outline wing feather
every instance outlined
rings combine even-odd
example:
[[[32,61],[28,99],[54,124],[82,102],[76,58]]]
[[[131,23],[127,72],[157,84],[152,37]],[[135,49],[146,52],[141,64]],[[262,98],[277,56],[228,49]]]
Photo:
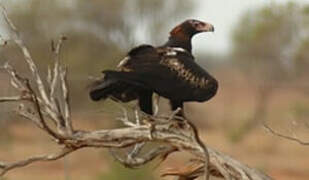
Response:
[[[129,82],[135,82],[151,89],[153,89],[159,94],[170,99],[182,99],[186,101],[203,101],[208,99],[216,93],[218,84],[214,78],[194,61],[194,57],[189,53],[179,48],[178,49],[170,48],[157,48],[147,45],[143,45],[131,50],[128,54],[128,58],[122,66],[122,68],[126,70],[121,71],[121,78],[125,79]]]

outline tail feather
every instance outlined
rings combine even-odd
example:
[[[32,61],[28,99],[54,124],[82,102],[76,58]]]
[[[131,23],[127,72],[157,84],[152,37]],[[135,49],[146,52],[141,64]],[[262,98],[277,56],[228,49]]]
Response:
[[[106,99],[114,90],[116,88],[115,85],[117,82],[117,80],[113,79],[104,79],[97,81],[93,83],[92,87],[89,94],[91,99],[94,101],[98,101],[102,99]]]
[[[138,98],[138,93],[141,88],[140,85],[135,82],[133,82],[129,80],[119,72],[115,71],[106,71],[102,73],[104,73],[104,77],[100,80],[93,82],[90,88],[91,89],[89,94],[91,99],[94,101],[98,101],[110,97],[115,100],[118,100],[124,102],[128,102],[134,100]]]

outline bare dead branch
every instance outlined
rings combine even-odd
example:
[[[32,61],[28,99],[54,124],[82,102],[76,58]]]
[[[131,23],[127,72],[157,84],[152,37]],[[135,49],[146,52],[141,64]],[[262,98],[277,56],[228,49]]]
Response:
[[[34,122],[36,126],[43,130],[44,130],[44,128],[40,121],[40,120],[33,112],[29,112],[29,110],[26,110],[24,104],[20,104],[18,108],[17,114],[22,117],[33,122],[33,124]]]
[[[25,99],[30,107],[21,104],[18,112],[22,117],[35,123],[35,125],[51,136],[63,149],[59,152],[51,155],[35,156],[22,160],[11,163],[5,162],[0,162],[0,177],[9,171],[24,166],[40,161],[50,161],[59,159],[78,149],[87,147],[100,148],[110,148],[117,149],[133,147],[133,151],[126,152],[123,159],[114,153],[111,153],[115,158],[127,167],[139,167],[149,162],[158,157],[160,157],[162,161],[166,159],[168,155],[176,151],[186,151],[192,154],[195,158],[199,160],[199,166],[187,172],[188,175],[201,176],[205,174],[205,178],[208,179],[209,175],[224,177],[225,179],[258,180],[270,180],[271,178],[264,174],[239,162],[232,158],[213,149],[202,142],[199,137],[197,128],[190,122],[182,118],[176,116],[180,109],[165,117],[144,115],[142,112],[136,112],[135,120],[130,121],[125,109],[124,117],[120,119],[126,127],[115,129],[90,131],[74,130],[72,123],[69,97],[70,95],[67,80],[67,70],[60,62],[60,53],[62,45],[62,41],[67,38],[61,37],[56,46],[52,42],[52,49],[55,54],[55,60],[53,68],[48,70],[47,84],[43,84],[42,78],[28,50],[22,40],[17,29],[8,17],[4,7],[2,13],[13,34],[13,39],[22,51],[25,60],[32,73],[32,78],[25,78],[21,76],[8,63],[4,66],[11,79],[12,85],[20,92],[20,96],[6,97],[0,97],[0,103],[11,102],[18,102]],[[145,143],[154,143],[160,144],[160,146],[151,150],[146,152],[142,152]],[[45,121],[53,120],[55,127]],[[186,128],[182,128],[178,125],[182,121]],[[56,90],[60,90],[60,95],[56,95]],[[181,178],[183,174],[177,174]]]
[[[7,62],[6,62],[3,67],[4,70],[10,75],[11,79],[11,85],[17,89],[21,92],[25,92],[27,91],[27,87],[26,89],[24,82],[24,78],[21,77],[11,65]]]
[[[45,118],[41,109],[41,107],[40,105],[36,94],[33,90],[28,80],[26,81],[26,85],[28,89],[29,90],[32,97],[32,102],[33,102],[39,117],[39,121],[45,131],[50,135],[56,139],[62,139],[62,137],[52,130],[46,123]]]
[[[10,27],[12,33],[14,34],[13,39],[15,42],[21,49],[23,53],[25,59],[30,68],[33,73],[35,79],[37,83],[40,94],[42,98],[45,102],[48,102],[48,100],[46,92],[42,81],[38,72],[38,70],[29,52],[24,43],[21,39],[18,31],[14,24],[10,20],[4,7],[2,5],[2,13],[5,20],[9,26],[9,29]]]
[[[193,136],[198,145],[203,149],[204,153],[204,168],[205,176],[205,180],[208,180],[209,179],[209,175],[208,171],[209,167],[209,154],[207,149],[205,145],[201,140],[199,136],[198,131],[195,125],[191,122],[187,120],[186,122],[189,124],[193,131],[194,136]]]
[[[125,108],[120,104],[117,105],[121,108],[121,109],[123,113],[123,117],[119,117],[116,119],[120,121],[125,125],[131,127],[136,127],[136,124],[130,121],[128,115],[127,109]]]
[[[3,67],[3,69],[10,75],[11,81],[11,85],[17,89],[21,94],[20,96],[21,100],[26,100],[33,101],[32,96],[30,93],[30,91],[26,85],[29,80],[28,80],[17,73],[15,69],[14,69],[7,61]],[[38,97],[36,97],[41,106],[45,108],[40,108],[44,110],[43,114],[44,113],[47,114],[50,116],[52,115],[48,114],[51,112],[50,108]],[[54,122],[56,125],[57,123],[55,119],[51,119],[55,121]]]
[[[46,79],[49,79],[51,88],[50,89],[50,98],[53,104],[56,104],[56,100],[55,93],[58,83],[60,70],[60,52],[63,42],[64,38],[62,36],[58,41],[56,47],[53,47],[55,45],[52,45],[53,49],[52,47],[52,50],[54,54],[55,63],[54,64],[53,73],[52,75],[50,70],[49,74],[51,75]],[[60,111],[57,107],[53,107],[55,110]]]
[[[11,97],[0,97],[0,103],[7,102],[14,102],[24,100],[26,99],[20,96],[13,96]]]
[[[161,177],[170,176],[177,176],[180,178],[178,179],[188,180],[192,180],[198,177],[203,175],[204,166],[202,163],[192,162],[194,163],[190,163],[189,165],[178,168],[171,168],[169,169],[161,175]]]
[[[0,177],[4,175],[10,170],[26,166],[35,162],[42,161],[53,161],[61,158],[65,156],[74,151],[74,149],[64,148],[61,151],[54,154],[46,155],[40,155],[31,157],[24,160],[16,161],[18,162],[9,163],[1,162],[0,160]]]
[[[136,144],[133,149],[128,155],[128,159],[134,159],[141,151],[145,145],[147,143],[139,143],[141,144]]]
[[[146,143],[138,143],[140,144],[136,144],[131,152],[128,154],[127,159],[130,160],[135,159],[135,158],[141,151]],[[139,114],[139,112],[136,108],[135,112],[135,116],[136,124],[134,125],[139,126],[141,125]],[[127,113],[126,114],[127,116]]]
[[[138,128],[132,127],[119,129],[107,130],[102,130],[90,132],[81,132],[77,138],[80,143],[77,145],[81,146],[96,147],[114,147],[119,148],[131,146],[133,144],[138,143],[142,141],[150,142],[163,142],[174,146],[181,150],[189,152],[203,160],[204,158],[204,153],[203,149],[194,142],[190,141],[190,137],[187,137],[174,132],[180,130],[178,129],[171,130],[168,125],[158,125],[153,133],[153,139],[149,139],[149,127],[144,125]],[[216,170],[211,173],[224,175],[220,172],[223,171],[228,174],[231,178],[240,179],[271,179],[271,178],[256,170],[248,167],[233,159],[228,156],[222,154],[209,147],[208,146],[208,150],[210,155],[210,166]]]
[[[154,98],[154,114],[155,116],[158,115],[159,111],[159,107],[160,97],[159,95],[155,95]]]
[[[12,38],[14,41],[22,51],[23,55],[24,55],[24,59],[32,73],[32,77],[34,78],[38,92],[38,93],[40,97],[36,97],[40,102],[44,104],[44,109],[57,125],[57,128],[61,130],[62,134],[63,134],[67,133],[63,131],[63,123],[62,118],[57,110],[57,102],[52,102],[48,96],[47,92],[40,75],[36,65],[33,60],[29,51],[20,36],[19,32],[15,26],[9,18],[5,9],[2,5],[2,13],[4,18],[7,23],[10,30],[11,30],[11,34],[13,34]]]
[[[267,131],[276,136],[287,140],[299,143],[301,145],[307,145],[305,146],[309,145],[309,142],[307,142],[303,141],[298,138],[285,135],[280,133],[276,131],[270,127],[265,123],[263,123],[263,126]]]
[[[70,134],[70,136],[73,132],[73,128],[71,120],[71,109],[70,105],[69,92],[67,80],[67,69],[65,68],[61,68],[60,77],[61,87],[63,94],[63,101],[62,101],[64,105],[63,106],[63,114],[65,121],[65,126],[67,129],[68,134]]]
[[[133,168],[137,168],[146,164],[151,161],[160,156],[166,156],[171,153],[177,151],[177,148],[166,146],[159,146],[159,147],[152,150],[146,154],[141,157],[128,158],[128,155],[126,159],[123,159],[119,156],[111,149],[110,151],[112,156],[118,161],[126,167]]]

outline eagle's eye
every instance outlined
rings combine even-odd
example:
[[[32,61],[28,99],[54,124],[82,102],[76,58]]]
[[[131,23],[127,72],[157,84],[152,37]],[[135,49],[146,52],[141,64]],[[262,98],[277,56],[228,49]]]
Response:
[[[196,29],[199,27],[204,25],[204,23],[196,20],[190,20],[189,22],[192,26],[193,27]]]

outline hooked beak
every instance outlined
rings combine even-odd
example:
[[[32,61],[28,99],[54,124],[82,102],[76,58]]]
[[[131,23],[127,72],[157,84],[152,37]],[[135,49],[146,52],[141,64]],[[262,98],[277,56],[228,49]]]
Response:
[[[196,30],[199,32],[214,32],[214,30],[215,30],[213,25],[209,23],[203,23],[199,24],[196,28]]]

